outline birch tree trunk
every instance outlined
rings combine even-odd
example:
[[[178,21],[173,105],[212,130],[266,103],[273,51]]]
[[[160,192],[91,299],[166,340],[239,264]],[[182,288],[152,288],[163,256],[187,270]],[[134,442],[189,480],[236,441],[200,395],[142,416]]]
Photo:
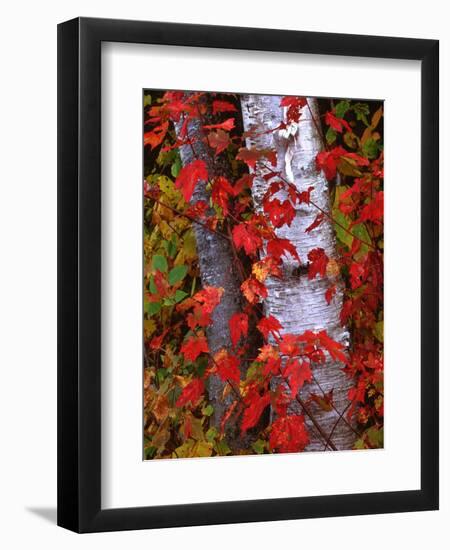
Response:
[[[241,282],[230,240],[194,222],[193,227],[196,239],[197,249],[202,286],[222,287],[224,291],[220,302],[213,312],[212,323],[206,330],[210,353],[214,354],[223,348],[232,350],[229,323],[230,319],[234,314],[242,311],[242,294],[240,288]],[[179,147],[183,167],[197,159],[203,160],[207,166],[210,180],[218,176],[224,176],[231,180],[231,169],[224,155],[216,156],[204,138],[201,121],[197,118],[190,120],[187,129],[191,144]],[[225,383],[216,374],[208,378],[208,393],[210,401],[214,408],[213,425],[219,430],[224,413],[236,398],[231,391],[224,397]],[[238,451],[247,447],[253,439],[251,435],[242,436],[238,426],[230,418],[225,428],[227,442],[232,449]],[[198,181],[190,203],[201,201],[210,202],[210,193],[206,188],[208,181]],[[259,343],[259,336],[254,326],[250,326],[248,344],[256,349]],[[175,127],[178,134],[182,125],[182,120]],[[247,366],[243,363],[240,371],[244,374]],[[208,119],[208,123],[214,122]]]
[[[307,274],[307,257],[309,250],[322,247],[329,258],[336,258],[335,238],[332,223],[326,218],[317,228],[306,234],[305,229],[313,222],[319,212],[313,205],[302,204],[296,206],[296,216],[290,226],[285,225],[275,231],[278,237],[289,239],[295,246],[305,269],[298,269],[298,263],[291,257],[283,257],[283,279],[270,278],[265,282],[269,293],[264,305],[266,315],[272,315],[278,319],[283,327],[282,333],[300,334],[307,330],[325,330],[336,341],[348,346],[349,334],[345,327],[341,326],[340,319],[343,297],[343,282],[335,276],[309,280]],[[279,126],[284,119],[284,108],[280,106],[281,97],[264,95],[246,95],[241,98],[244,129],[253,133],[247,139],[247,148],[277,150],[277,171],[301,192],[313,186],[311,200],[325,212],[330,212],[328,183],[324,175],[316,170],[315,157],[322,147],[322,143],[318,128],[319,123],[317,100],[308,98],[308,103],[302,110],[298,125],[290,124],[286,129],[266,132]],[[352,382],[341,369],[343,365],[328,357],[326,363],[312,368],[314,380],[300,390],[300,398],[306,403],[311,392],[320,396],[333,390],[334,409],[327,411],[311,401],[307,407],[337,449],[351,449],[356,435],[343,416],[349,405],[347,395]],[[261,202],[269,184],[263,177],[269,171],[257,166],[252,191],[255,208],[261,210]],[[305,451],[320,451],[327,447],[324,437],[317,431],[309,417],[304,415],[310,434],[310,442]],[[325,299],[325,292],[332,283],[336,285],[337,291],[329,306]],[[302,407],[295,402],[292,412],[304,413]],[[282,191],[277,196],[281,200],[286,199]]]

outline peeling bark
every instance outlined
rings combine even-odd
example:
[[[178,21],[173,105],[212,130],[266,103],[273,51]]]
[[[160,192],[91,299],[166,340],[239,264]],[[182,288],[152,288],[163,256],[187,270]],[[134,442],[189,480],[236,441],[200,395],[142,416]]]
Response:
[[[256,132],[246,139],[247,148],[276,149],[278,163],[275,169],[301,192],[313,186],[312,201],[326,212],[330,212],[328,183],[324,175],[316,170],[315,159],[322,146],[319,130],[318,106],[315,99],[308,99],[308,105],[304,107],[298,125],[290,124],[286,130],[266,131],[276,128],[284,119],[284,109],[280,105],[281,97],[264,95],[246,95],[241,98],[244,130]],[[308,279],[305,269],[299,271],[296,259],[283,257],[283,279],[269,278],[266,282],[268,296],[264,303],[265,313],[276,317],[283,326],[283,333],[299,334],[307,330],[326,330],[334,340],[348,346],[349,333],[339,322],[343,299],[343,282],[339,277]],[[314,402],[309,404],[309,409],[323,430],[338,449],[352,449],[356,434],[341,416],[349,405],[347,394],[353,382],[342,371],[343,365],[328,358],[326,364],[312,367],[315,380],[301,389],[299,397],[306,402],[311,392],[322,396],[322,392],[333,390],[333,402],[336,410],[324,411]],[[313,205],[296,205],[296,215],[291,225],[286,225],[276,230],[278,237],[289,239],[296,248],[302,263],[306,268],[308,252],[314,248],[322,247],[329,258],[336,258],[335,238],[332,223],[326,217],[321,225],[309,233],[304,230],[313,222],[319,212]],[[265,168],[257,168],[252,190],[255,209],[261,210],[262,198],[269,185],[262,176],[269,172]],[[327,446],[307,415],[304,417],[310,433],[310,442],[305,451],[323,451]],[[334,283],[338,291],[329,306],[325,299],[325,292]],[[295,401],[291,412],[304,413],[300,405]],[[277,196],[281,200],[287,198],[282,190]]]

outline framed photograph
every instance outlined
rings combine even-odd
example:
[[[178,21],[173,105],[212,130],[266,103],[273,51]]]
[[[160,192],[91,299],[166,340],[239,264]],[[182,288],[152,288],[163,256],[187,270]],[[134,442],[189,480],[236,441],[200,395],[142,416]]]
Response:
[[[428,510],[438,509],[438,41],[262,29],[78,18],[58,26],[58,525],[79,532],[89,532]]]

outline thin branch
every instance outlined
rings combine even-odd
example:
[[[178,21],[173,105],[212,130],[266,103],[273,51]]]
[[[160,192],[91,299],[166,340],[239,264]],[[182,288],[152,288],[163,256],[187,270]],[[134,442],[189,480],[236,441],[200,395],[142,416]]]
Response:
[[[157,203],[166,208],[167,208],[176,214],[180,216],[184,217],[192,222],[197,224],[226,240],[229,241],[229,237],[223,233],[220,232],[210,227],[206,224],[185,213],[182,212],[171,206],[160,201],[160,200],[153,197],[145,197]]]
[[[325,392],[322,388],[319,382],[314,375],[315,374],[312,374],[312,378],[315,384],[317,385],[324,397],[326,397],[326,393]],[[361,437],[361,434],[352,426],[350,422],[349,423],[345,417],[343,419],[344,421],[352,430],[359,437]],[[337,414],[342,416],[343,412],[342,415],[335,406],[331,399],[330,404],[333,409]],[[344,412],[348,409],[348,405],[344,411]]]
[[[333,451],[337,451],[337,448],[331,440],[331,435],[327,436],[313,415],[309,410],[305,402],[297,395],[296,399],[312,422],[314,426],[326,443],[325,450],[328,445]]]
[[[344,415],[350,406],[351,404],[351,402],[349,402],[345,408],[342,413],[337,413],[340,415],[339,416],[332,429],[329,436],[324,448],[325,451],[327,447],[328,446],[332,436],[336,428],[340,421],[344,416]]]

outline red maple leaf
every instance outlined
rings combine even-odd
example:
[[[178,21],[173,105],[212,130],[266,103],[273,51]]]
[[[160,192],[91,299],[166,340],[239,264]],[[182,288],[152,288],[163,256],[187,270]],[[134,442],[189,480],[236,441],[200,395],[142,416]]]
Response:
[[[261,319],[257,325],[258,330],[259,330],[266,340],[271,332],[275,338],[275,339],[279,339],[279,332],[283,327],[277,319],[271,315],[268,316]]]
[[[205,286],[202,290],[198,291],[193,297],[194,302],[197,302],[202,305],[200,306],[205,313],[211,313],[220,302],[222,296],[224,292],[224,289],[220,287]]]
[[[332,180],[336,177],[337,167],[339,161],[342,155],[344,155],[348,152],[343,148],[339,146],[334,148],[330,151],[323,151],[317,154],[316,159],[316,166],[318,170],[323,170],[325,175],[328,180]]]
[[[306,98],[299,96],[284,96],[279,105],[283,107],[288,107],[287,111],[286,116],[288,122],[298,122],[301,115],[300,111],[307,103]]]
[[[295,398],[299,391],[303,386],[305,382],[310,382],[312,378],[312,373],[310,369],[309,361],[301,361],[301,362],[297,359],[290,359],[287,363],[285,367],[283,372],[283,376],[289,381],[289,385],[291,390],[292,397]]]
[[[351,159],[355,162],[357,166],[369,166],[370,163],[368,159],[357,154],[358,153],[351,152],[347,152],[347,150],[342,156],[346,158]]]
[[[237,196],[245,189],[247,188],[251,188],[252,186],[255,175],[253,174],[244,174],[242,177],[237,180],[234,186],[234,195]]]
[[[166,297],[169,293],[170,286],[164,273],[158,270],[156,270],[153,276],[153,278],[157,292],[155,296],[155,301],[159,301],[161,298]]]
[[[243,282],[241,286],[241,289],[245,297],[249,303],[253,304],[257,303],[268,296],[268,291],[264,284],[260,282],[254,277],[250,277]]]
[[[233,118],[228,118],[228,119],[221,123],[216,124],[204,125],[203,128],[206,129],[219,129],[227,131],[229,131],[234,128],[235,124],[235,119]]]
[[[293,356],[298,355],[299,351],[299,336],[289,333],[283,335],[279,345],[280,352],[288,356]]]
[[[195,108],[194,106],[184,102],[182,98],[173,96],[168,102],[164,104],[164,108],[168,113],[171,119],[177,122],[179,121],[182,114],[186,114],[185,120],[190,116],[195,114]]]
[[[193,331],[197,326],[204,327],[208,326],[213,322],[210,314],[206,312],[201,308],[195,308],[193,312],[188,314],[187,319],[187,324]]]
[[[303,415],[291,415],[289,416],[281,416],[276,419],[272,425],[270,437],[269,441],[270,449],[283,453],[299,452],[303,451],[309,442],[309,436],[305,424]]]
[[[222,129],[217,129],[216,131],[212,131],[208,134],[207,139],[209,146],[215,149],[215,155],[217,155],[227,148],[230,143],[230,139],[229,134]]]
[[[288,253],[293,257],[300,263],[300,259],[296,249],[292,242],[287,239],[274,238],[269,241],[267,245],[267,253],[271,256],[276,259],[280,259],[284,255]]]
[[[348,359],[343,350],[345,349],[343,345],[330,338],[325,330],[316,333],[318,338],[321,346],[325,348],[333,359],[344,363],[348,365]]]
[[[320,248],[316,248],[309,251],[308,256],[309,263],[308,270],[308,279],[314,279],[318,274],[320,277],[324,277],[326,273],[326,269],[329,258],[325,253],[324,249]]]
[[[241,223],[233,227],[232,234],[233,240],[238,250],[243,247],[247,255],[255,255],[257,251],[262,245],[262,240],[256,231],[253,226],[247,223]]]
[[[325,298],[327,302],[328,306],[330,304],[336,292],[336,285],[333,285],[327,289],[325,293]]]
[[[268,392],[261,396],[255,388],[251,388],[245,397],[244,400],[246,407],[244,411],[241,426],[241,430],[243,434],[249,429],[255,426],[259,420],[264,410],[270,403],[270,393]]]
[[[248,318],[247,314],[243,313],[236,313],[230,318],[229,322],[230,334],[232,343],[234,347],[236,346],[242,336],[246,338],[248,331]]]
[[[204,352],[206,353],[210,351],[209,350],[206,338],[203,336],[191,336],[182,344],[180,352],[184,354],[186,359],[191,361],[195,361],[200,354]]]
[[[310,202],[310,198],[311,194],[314,189],[314,187],[310,185],[306,191],[298,192],[296,194],[297,199],[300,204],[302,203],[309,204]]]
[[[175,187],[180,189],[186,202],[190,201],[196,185],[201,180],[206,181],[208,178],[208,170],[205,162],[201,160],[195,160],[183,168],[182,168],[175,182]]]
[[[308,233],[310,232],[321,224],[325,216],[325,214],[321,212],[316,216],[316,217],[312,223],[305,229],[305,232]]]
[[[262,150],[254,149],[240,148],[238,153],[236,157],[237,160],[241,160],[247,164],[251,169],[255,169],[256,162],[265,157],[274,167],[277,163],[276,152],[272,150],[268,149],[260,149]]]
[[[286,200],[282,202],[276,198],[270,201],[266,200],[263,201],[263,206],[264,212],[268,215],[270,220],[274,227],[278,228],[286,224],[290,226],[295,217],[296,213],[295,209],[289,200]]]
[[[185,405],[189,402],[193,405],[195,404],[204,392],[205,387],[203,380],[199,378],[195,378],[184,387],[181,393],[176,402],[176,407],[181,407]]]
[[[237,111],[236,107],[231,103],[226,101],[218,100],[214,100],[212,105],[213,113],[214,115],[218,113],[225,112],[232,112]]]
[[[299,105],[303,106],[306,105],[306,100],[304,97],[300,96],[285,96],[281,99],[280,104],[280,106],[286,107],[287,106]]]
[[[352,290],[359,288],[365,281],[368,275],[367,268],[362,264],[357,262],[353,262],[349,270],[350,278],[350,282]]]
[[[348,123],[344,119],[336,117],[332,112],[327,112],[325,116],[325,124],[329,125],[332,128],[336,131],[340,133],[344,130],[342,129],[345,128],[348,132],[352,133],[352,130]]]
[[[205,201],[201,201],[201,200],[189,205],[191,206],[186,210],[186,215],[192,218],[200,219],[201,220],[206,218],[206,214],[210,206]]]
[[[221,208],[224,216],[227,216],[229,212],[228,203],[229,197],[234,195],[234,190],[229,181],[223,176],[218,176],[214,181],[212,188],[211,198],[214,203]]]
[[[352,226],[366,221],[370,221],[377,224],[381,224],[382,223],[384,208],[384,195],[383,191],[378,191],[373,200],[364,206],[361,211],[359,218],[350,225]]]
[[[156,127],[151,131],[144,133],[144,146],[150,145],[151,149],[153,149],[163,141],[166,135],[168,128],[168,122],[163,122],[161,125]]]
[[[224,381],[231,381],[238,385],[239,385],[240,380],[239,359],[235,356],[229,354],[224,348],[215,354],[214,358],[216,370],[220,378]]]

